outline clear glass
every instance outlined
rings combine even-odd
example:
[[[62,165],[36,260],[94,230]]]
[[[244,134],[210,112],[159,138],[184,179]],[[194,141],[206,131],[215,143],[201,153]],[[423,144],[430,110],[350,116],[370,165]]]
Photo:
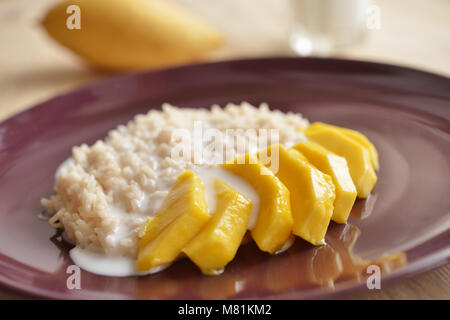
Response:
[[[368,10],[372,0],[290,0],[294,17],[293,22],[293,27],[290,39],[290,45],[294,51],[303,56],[313,55],[326,56],[331,54],[338,48],[348,46],[359,42],[364,36],[366,28],[366,22]]]

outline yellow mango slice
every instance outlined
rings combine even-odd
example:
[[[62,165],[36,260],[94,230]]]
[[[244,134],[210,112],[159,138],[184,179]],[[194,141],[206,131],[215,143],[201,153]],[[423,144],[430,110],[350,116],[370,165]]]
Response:
[[[333,211],[333,204],[335,197],[335,188],[330,176],[323,173],[308,163],[304,156],[294,149],[289,149],[279,145],[273,145],[257,154],[260,158],[263,153],[271,157],[275,148],[278,148],[278,158],[279,163],[276,175],[289,190],[293,220],[293,233],[314,245],[319,245],[324,244],[324,239]]]
[[[338,130],[325,126],[319,128],[310,126],[305,130],[305,134],[308,139],[319,144],[327,149],[340,156],[346,158],[350,173],[357,190],[358,197],[362,198],[366,198],[370,193],[377,181],[377,177],[373,168],[369,151],[359,143],[349,137]]]
[[[253,238],[260,250],[271,253],[273,253],[280,249],[289,238],[291,231],[293,222],[291,212],[290,198],[289,191],[281,181],[254,156],[246,154],[234,159],[222,165],[228,171],[242,178],[250,184],[255,190],[259,196],[259,206],[258,217],[255,225],[251,232]]]
[[[158,68],[173,65],[177,65],[204,59],[209,52],[223,43],[223,35],[213,26],[200,17],[171,1],[159,0],[66,0],[58,3],[50,9],[42,23],[49,35],[61,44],[68,48],[92,64],[103,69],[118,70],[134,70],[146,68]],[[74,6],[79,6],[79,30],[77,24],[77,12]]]
[[[375,147],[366,136],[359,132],[358,131],[346,128],[320,122],[316,122],[311,124],[309,129],[312,130],[319,129],[322,127],[327,127],[336,129],[340,131],[345,135],[350,138],[359,143],[363,146],[369,151],[372,165],[375,170],[379,170],[379,162],[378,153]]]
[[[142,237],[138,251],[138,257],[136,262],[136,266],[139,270],[144,271],[161,264],[172,262],[176,258],[187,243],[197,235],[197,234],[210,218],[204,192],[203,182],[193,171],[184,171],[178,178],[176,183],[169,193],[163,204],[161,211],[153,219],[149,219],[146,223],[144,236]]]
[[[211,275],[219,274],[223,269],[234,257],[246,232],[248,223],[250,216],[252,204],[246,197],[231,188],[221,181],[216,179],[214,182],[216,193],[217,202],[216,211],[210,220],[200,233],[191,240],[182,251],[201,269],[204,274]]]
[[[336,195],[334,203],[334,209],[332,217],[332,220],[338,223],[345,223],[347,220],[357,196],[356,188],[351,178],[346,159],[335,154],[315,143],[311,141],[296,144],[293,149],[297,150],[303,154],[311,164],[324,173],[329,175],[332,179],[336,190]]]
[[[140,239],[139,248],[143,248],[160,233],[165,228],[179,216],[187,211],[191,210],[192,206],[198,206],[200,210],[204,210],[206,205],[205,202],[204,186],[202,180],[193,171],[187,170],[178,176],[177,180],[162,204],[158,214],[152,218],[148,218],[144,227],[143,237]]]

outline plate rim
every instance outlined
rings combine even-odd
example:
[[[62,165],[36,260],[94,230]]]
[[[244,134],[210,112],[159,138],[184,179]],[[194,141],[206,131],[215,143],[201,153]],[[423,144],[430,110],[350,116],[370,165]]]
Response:
[[[439,79],[439,81],[446,81],[450,87],[450,75],[446,75],[407,66],[393,64],[373,61],[353,59],[341,58],[311,57],[292,57],[275,56],[268,57],[241,59],[235,59],[207,62],[193,63],[193,64],[169,67],[165,68],[151,69],[127,72],[105,77],[67,90],[56,94],[50,98],[44,100],[8,116],[0,121],[0,128],[6,123],[23,114],[42,107],[55,100],[87,90],[113,82],[146,75],[155,75],[159,73],[163,73],[189,69],[194,68],[201,68],[207,66],[217,66],[241,63],[252,63],[256,62],[271,63],[286,61],[309,61],[313,62],[322,61],[326,61],[330,63],[341,63],[358,64],[362,66],[375,66],[386,69],[405,71]],[[450,97],[450,92],[448,96]]]
[[[324,61],[330,63],[347,64],[361,67],[377,67],[387,70],[394,70],[413,73],[418,76],[425,76],[434,78],[440,82],[444,82],[450,87],[450,76],[439,74],[410,67],[371,61],[336,58],[315,58],[309,57],[305,58],[293,57],[269,57],[271,58],[237,59],[193,64],[153,70],[143,70],[106,77],[58,94],[52,97],[5,118],[0,123],[0,129],[9,123],[27,114],[37,112],[42,108],[59,99],[68,99],[72,96],[78,95],[84,91],[98,87],[107,86],[116,82],[121,82],[141,76],[155,76],[169,72],[176,72],[207,67],[218,67],[236,64],[249,63],[269,63],[273,65],[295,61],[313,62]],[[388,286],[395,282],[415,276],[436,268],[450,262],[450,243],[431,254],[417,260],[394,272],[383,277],[383,283]],[[301,291],[297,290],[264,295],[263,299],[333,299],[360,291],[366,286],[360,282],[354,282],[344,287],[337,287],[337,290],[324,290],[320,288],[310,290],[302,296]],[[0,287],[19,294],[34,298],[59,299],[83,299],[85,298],[67,294],[61,296],[53,291],[48,289],[16,282],[0,274]],[[447,229],[420,244],[413,247],[406,251],[407,253],[422,246],[432,246],[438,243],[440,238],[450,238],[450,229]],[[0,153],[6,151],[17,143],[0,149]],[[6,255],[0,254],[0,259],[2,256],[9,260],[16,261]],[[124,297],[121,299],[133,299],[133,297]],[[84,299],[96,299],[89,296]],[[450,102],[450,92],[447,97]],[[1,261],[5,263],[2,257]],[[256,297],[248,297],[251,299]]]

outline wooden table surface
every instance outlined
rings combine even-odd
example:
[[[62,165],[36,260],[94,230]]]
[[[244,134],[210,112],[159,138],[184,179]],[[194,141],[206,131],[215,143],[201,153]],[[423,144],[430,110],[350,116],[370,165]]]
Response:
[[[0,120],[8,117],[35,104],[84,84],[109,76],[92,70],[75,56],[48,38],[39,23],[43,13],[54,0],[0,0]],[[450,0],[379,0],[374,2],[381,10],[381,28],[370,33],[363,43],[342,50],[335,55],[345,58],[366,60],[396,64],[412,67],[450,76]],[[291,13],[287,0],[214,0],[176,0],[214,21],[228,37],[227,45],[213,56],[213,60],[271,56],[294,56],[287,44],[291,21]],[[350,298],[367,299],[450,299],[450,263],[441,267],[374,292],[370,291]],[[20,299],[24,296],[0,288],[0,299]]]

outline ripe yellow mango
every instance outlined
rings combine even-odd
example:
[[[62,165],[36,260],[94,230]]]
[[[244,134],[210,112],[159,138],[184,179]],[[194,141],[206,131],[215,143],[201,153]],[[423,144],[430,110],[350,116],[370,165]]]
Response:
[[[334,203],[334,209],[332,217],[332,220],[338,223],[345,223],[347,220],[357,196],[356,188],[351,178],[346,159],[333,153],[314,142],[310,141],[298,143],[292,148],[297,150],[303,154],[311,164],[324,173],[329,175],[332,179],[336,190],[336,197]]]
[[[373,168],[369,151],[362,145],[338,130],[325,126],[320,128],[314,127],[311,125],[305,130],[305,134],[308,139],[319,144],[329,150],[340,156],[346,158],[350,173],[357,190],[358,197],[362,198],[366,198],[370,193],[377,181],[377,177]]]
[[[203,59],[210,51],[223,43],[223,37],[217,29],[199,17],[171,1],[159,0],[67,0],[58,3],[49,11],[43,21],[43,25],[51,37],[92,64],[103,69],[122,70],[130,70],[160,67],[182,64]],[[76,18],[66,12],[70,5],[77,5],[80,9],[80,29],[69,29],[66,22]]]
[[[375,170],[379,170],[379,162],[378,153],[375,147],[366,136],[361,133],[357,131],[345,128],[341,128],[341,129],[344,134],[358,142],[366,148],[369,152],[371,158],[371,162]]]
[[[163,202],[158,214],[153,218],[148,218],[144,227],[143,236],[140,240],[139,247],[143,248],[160,233],[164,229],[180,215],[191,210],[193,206],[197,206],[200,211],[207,210],[207,206],[205,202],[204,186],[202,180],[193,171],[187,170],[178,176],[176,182]]]
[[[272,145],[266,150],[261,151],[258,155],[266,154],[270,157],[273,152],[274,148],[278,148],[278,158],[279,163],[276,175],[289,190],[293,220],[293,233],[314,245],[319,245],[324,244],[324,239],[333,211],[333,204],[335,197],[335,188],[330,176],[326,175],[308,163],[304,156],[294,149],[289,149],[279,145]]]
[[[200,233],[191,240],[182,251],[201,269],[204,274],[212,275],[219,274],[223,269],[234,257],[246,232],[248,223],[250,216],[252,204],[246,197],[231,188],[221,181],[217,179],[214,181],[217,201],[216,210],[212,217]]]
[[[203,181],[193,172],[188,170],[182,173],[178,178],[174,186],[170,191],[163,204],[160,212],[152,219],[148,219],[145,226],[144,234],[140,241],[136,266],[139,270],[144,271],[161,264],[172,262],[176,258],[187,243],[196,236],[203,226],[207,223],[210,218],[204,192]]]
[[[341,132],[348,137],[359,143],[366,148],[369,152],[371,160],[372,165],[375,170],[379,170],[379,162],[378,153],[375,147],[366,136],[359,132],[358,131],[342,127],[332,125],[320,122],[316,122],[311,124],[309,130],[314,130],[319,129],[325,127],[333,128]]]
[[[280,249],[289,238],[292,228],[293,222],[291,212],[290,196],[289,191],[281,181],[254,156],[246,154],[234,159],[222,165],[228,171],[239,176],[249,183],[255,190],[259,196],[259,206],[258,217],[255,225],[251,232],[252,237],[260,249],[266,252],[273,253]]]

